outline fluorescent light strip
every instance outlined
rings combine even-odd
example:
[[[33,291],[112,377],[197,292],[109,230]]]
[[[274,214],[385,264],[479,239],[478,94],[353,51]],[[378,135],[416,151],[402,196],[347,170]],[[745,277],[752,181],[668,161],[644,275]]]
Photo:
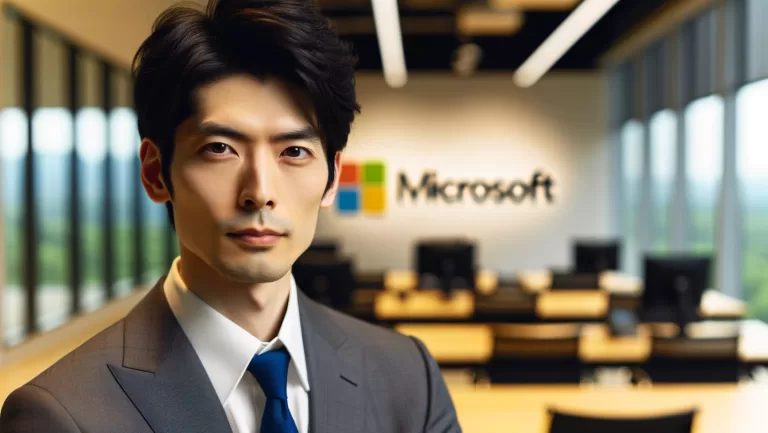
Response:
[[[584,0],[526,61],[516,72],[514,78],[516,85],[523,87],[529,87],[536,83],[580,38],[604,16],[619,0]]]
[[[388,85],[395,88],[402,87],[407,83],[407,73],[404,55],[397,0],[372,0],[373,12],[378,41],[380,50],[385,79]]]

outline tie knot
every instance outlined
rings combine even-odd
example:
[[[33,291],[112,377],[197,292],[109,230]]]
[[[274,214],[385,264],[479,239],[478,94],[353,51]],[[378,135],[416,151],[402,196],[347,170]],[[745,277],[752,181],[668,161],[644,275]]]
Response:
[[[284,347],[280,349],[271,351],[253,357],[248,367],[248,371],[255,377],[267,398],[287,399],[287,372],[290,359],[290,355]]]

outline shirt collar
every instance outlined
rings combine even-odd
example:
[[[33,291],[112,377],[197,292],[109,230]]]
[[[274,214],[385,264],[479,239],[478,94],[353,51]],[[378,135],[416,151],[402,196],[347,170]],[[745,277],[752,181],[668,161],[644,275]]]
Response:
[[[309,387],[295,280],[292,275],[287,309],[277,337],[270,342],[262,342],[203,301],[187,288],[179,272],[180,257],[176,257],[166,278],[163,288],[170,307],[202,363],[222,404],[226,404],[229,397],[242,378],[253,356],[280,347],[285,347],[290,355],[304,389],[309,393]]]

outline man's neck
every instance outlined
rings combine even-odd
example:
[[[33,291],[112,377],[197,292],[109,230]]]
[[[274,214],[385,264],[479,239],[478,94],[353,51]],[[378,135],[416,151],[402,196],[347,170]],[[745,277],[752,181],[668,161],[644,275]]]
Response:
[[[290,272],[279,280],[270,283],[246,284],[228,280],[201,260],[192,254],[183,254],[179,264],[179,274],[188,289],[206,303],[236,324],[263,342],[268,342],[276,337],[280,329],[286,310],[290,291],[291,277]]]

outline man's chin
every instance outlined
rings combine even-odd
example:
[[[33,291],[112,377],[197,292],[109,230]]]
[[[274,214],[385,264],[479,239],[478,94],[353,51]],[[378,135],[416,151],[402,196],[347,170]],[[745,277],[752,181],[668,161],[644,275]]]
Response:
[[[216,267],[220,274],[226,278],[239,283],[248,284],[261,284],[274,282],[284,277],[290,269],[290,267],[281,266],[275,263],[270,263],[264,258],[256,259],[252,258],[248,260],[236,260],[228,259],[220,260]]]

